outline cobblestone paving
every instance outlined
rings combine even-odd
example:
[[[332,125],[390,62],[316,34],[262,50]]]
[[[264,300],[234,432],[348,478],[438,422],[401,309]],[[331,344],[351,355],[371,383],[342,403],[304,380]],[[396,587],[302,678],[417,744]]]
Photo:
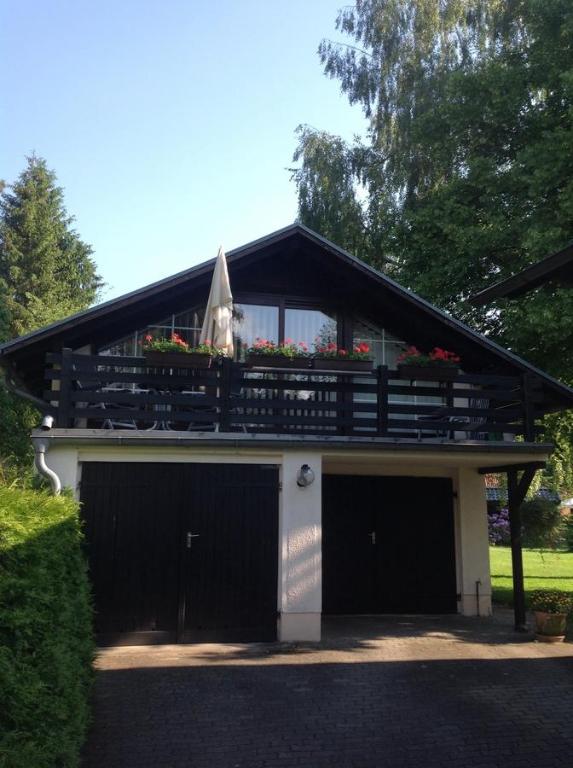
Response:
[[[573,766],[573,644],[541,645],[512,632],[509,615],[498,619],[394,617],[329,620],[324,641],[318,646],[267,644],[128,647],[101,650],[98,658],[93,724],[84,757],[84,768],[319,768],[326,766],[345,768],[542,768]]]

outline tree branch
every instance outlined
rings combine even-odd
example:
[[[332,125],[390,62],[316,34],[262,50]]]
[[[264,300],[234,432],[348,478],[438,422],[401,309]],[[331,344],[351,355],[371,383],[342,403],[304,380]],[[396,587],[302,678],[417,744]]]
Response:
[[[355,46],[346,43],[330,40],[332,39],[325,38],[322,43],[327,43],[331,45],[343,47],[354,50],[363,54],[371,59],[375,59],[373,55],[365,50]]]

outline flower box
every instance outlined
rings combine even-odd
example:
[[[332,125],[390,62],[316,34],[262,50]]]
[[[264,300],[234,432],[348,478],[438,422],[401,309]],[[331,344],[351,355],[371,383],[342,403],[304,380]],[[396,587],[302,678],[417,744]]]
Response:
[[[535,636],[537,641],[550,643],[563,642],[565,638],[567,617],[567,613],[554,613],[539,611],[534,611],[536,630]]]
[[[272,355],[266,354],[248,353],[245,361],[247,366],[254,367],[281,368],[294,368],[292,369],[310,368],[311,362],[311,358],[304,356],[300,356],[290,357],[282,355]]]
[[[458,374],[458,368],[454,366],[447,366],[429,365],[425,366],[405,364],[398,364],[397,369],[400,378],[412,380],[425,381],[442,381],[446,382],[455,380]]]
[[[198,369],[206,369],[210,367],[213,359],[212,355],[201,353],[192,353],[172,351],[164,352],[156,350],[148,350],[143,352],[147,366],[160,367]]]
[[[371,372],[373,369],[373,360],[350,359],[330,357],[315,357],[313,361],[313,369],[320,370],[342,372]]]

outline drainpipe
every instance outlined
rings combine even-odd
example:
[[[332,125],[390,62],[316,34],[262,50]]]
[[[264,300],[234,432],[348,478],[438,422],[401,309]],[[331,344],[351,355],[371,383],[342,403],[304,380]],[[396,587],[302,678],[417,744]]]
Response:
[[[34,446],[35,456],[34,463],[36,468],[41,475],[49,480],[53,494],[57,496],[61,491],[61,482],[59,476],[51,469],[47,465],[45,459],[45,455],[49,446],[48,442],[40,438],[33,438],[32,441]]]
[[[18,380],[14,370],[5,360],[1,364],[5,370],[4,382],[8,390],[15,395],[32,403],[35,407],[39,409],[42,414],[54,414],[55,408],[45,401],[33,395],[20,386],[18,386]]]

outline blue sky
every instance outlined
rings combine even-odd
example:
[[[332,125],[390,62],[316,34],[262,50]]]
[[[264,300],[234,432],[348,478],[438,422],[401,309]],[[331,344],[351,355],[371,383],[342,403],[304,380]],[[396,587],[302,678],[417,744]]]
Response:
[[[98,267],[108,285],[105,298],[110,298],[215,256],[219,243],[228,250],[291,223],[296,215],[296,194],[288,172],[296,142],[294,130],[302,122],[349,138],[366,127],[358,107],[350,107],[337,82],[325,78],[316,51],[322,37],[338,39],[334,22],[341,3],[335,0],[235,0],[204,2],[176,0],[0,0],[0,69],[2,104],[0,119],[0,177],[11,183],[25,165],[25,155],[34,150],[55,170],[80,235],[93,246]]]

